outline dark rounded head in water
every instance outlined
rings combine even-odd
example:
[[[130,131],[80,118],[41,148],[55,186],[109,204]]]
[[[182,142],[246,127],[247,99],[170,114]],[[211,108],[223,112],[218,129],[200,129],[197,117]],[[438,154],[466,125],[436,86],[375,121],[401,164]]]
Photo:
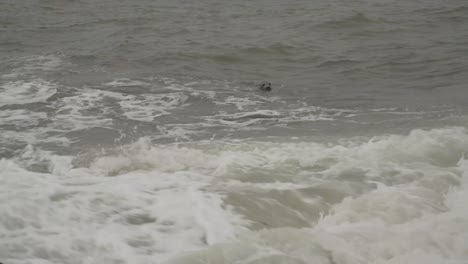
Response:
[[[270,82],[262,82],[260,86],[259,85],[259,89],[262,91],[266,91],[267,92],[272,91],[272,86]]]

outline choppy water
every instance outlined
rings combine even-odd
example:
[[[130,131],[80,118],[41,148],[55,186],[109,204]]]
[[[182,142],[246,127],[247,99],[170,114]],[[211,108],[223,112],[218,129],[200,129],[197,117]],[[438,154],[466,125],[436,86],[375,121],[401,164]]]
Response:
[[[50,0],[0,1],[0,263],[155,263],[178,264],[197,263],[276,264],[447,263],[468,263],[468,107],[468,3],[464,1],[273,1],[129,1]],[[256,88],[264,80],[273,83],[273,91],[265,94]]]

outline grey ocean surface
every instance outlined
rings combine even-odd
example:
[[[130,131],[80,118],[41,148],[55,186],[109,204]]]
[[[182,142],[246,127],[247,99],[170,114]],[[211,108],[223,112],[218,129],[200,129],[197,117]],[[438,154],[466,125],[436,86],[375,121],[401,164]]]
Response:
[[[468,257],[468,103],[468,1],[416,0],[285,1],[269,0],[248,1],[86,0],[1,0],[0,13],[0,262],[9,263],[293,263],[467,263]],[[257,88],[262,81],[272,82],[273,91],[264,93]]]

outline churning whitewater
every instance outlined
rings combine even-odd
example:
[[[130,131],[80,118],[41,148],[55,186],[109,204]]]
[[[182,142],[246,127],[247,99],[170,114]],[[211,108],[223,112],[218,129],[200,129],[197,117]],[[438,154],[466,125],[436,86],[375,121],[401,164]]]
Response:
[[[354,138],[339,143],[293,142],[230,142],[213,140],[179,144],[157,145],[144,138],[134,143],[103,153],[83,153],[76,156],[60,156],[28,146],[14,158],[1,160],[1,199],[8,202],[1,205],[1,254],[6,261],[12,263],[170,263],[415,263],[465,263],[467,254],[468,214],[466,203],[468,196],[468,162],[463,158],[468,145],[468,132],[464,127],[426,130],[414,130],[407,135],[380,136],[367,140]],[[72,163],[93,154],[95,159]]]
[[[468,82],[468,3],[464,0],[390,1],[270,1],[77,0],[73,1],[35,0],[27,1],[0,1],[0,263],[9,264],[413,264],[468,264],[468,93],[465,86]]]

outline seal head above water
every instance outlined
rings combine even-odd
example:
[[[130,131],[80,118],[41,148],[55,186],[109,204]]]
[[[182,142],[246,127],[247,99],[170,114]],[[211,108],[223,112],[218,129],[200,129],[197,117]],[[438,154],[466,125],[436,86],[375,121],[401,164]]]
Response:
[[[270,82],[262,82],[259,87],[260,90],[263,91],[268,92],[272,91],[272,86]]]

